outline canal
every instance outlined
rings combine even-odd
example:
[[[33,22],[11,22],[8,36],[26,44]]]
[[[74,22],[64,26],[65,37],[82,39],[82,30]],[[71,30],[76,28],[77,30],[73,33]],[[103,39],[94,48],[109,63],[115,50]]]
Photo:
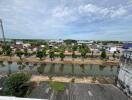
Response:
[[[81,64],[83,65],[75,64],[61,64],[45,63],[32,63],[24,62],[26,63],[22,62],[24,63],[18,62],[20,63],[16,62],[4,62],[0,61],[0,74],[7,74],[21,71],[33,73],[31,74],[39,74],[38,68],[39,66],[39,69],[43,75],[53,75],[60,76],[67,75],[71,76],[69,75],[82,76],[116,76],[117,74],[117,65],[103,65],[87,64]]]

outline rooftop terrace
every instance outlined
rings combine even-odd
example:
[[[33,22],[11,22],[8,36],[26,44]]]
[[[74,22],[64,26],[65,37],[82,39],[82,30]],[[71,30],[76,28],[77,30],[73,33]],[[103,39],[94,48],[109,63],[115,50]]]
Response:
[[[79,84],[75,83],[75,84],[72,83],[68,84],[70,83],[65,83],[65,90],[61,92],[59,92],[56,96],[55,94],[52,100],[129,100],[127,96],[121,91],[119,89],[112,85],[108,85],[92,84],[83,84],[77,83]],[[48,91],[46,90],[49,90],[46,84],[47,83],[42,83],[37,87],[33,91],[29,97],[32,98],[37,98],[44,99],[42,98],[47,99],[51,97],[48,95]],[[52,94],[50,90],[49,93],[50,94]]]

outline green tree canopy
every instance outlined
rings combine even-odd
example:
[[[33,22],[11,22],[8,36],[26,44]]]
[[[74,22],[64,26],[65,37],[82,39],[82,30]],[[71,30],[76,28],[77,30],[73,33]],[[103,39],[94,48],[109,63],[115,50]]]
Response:
[[[3,45],[2,48],[3,55],[4,54],[8,56],[11,56],[12,54],[12,50],[10,46],[11,45]]]
[[[4,90],[4,95],[16,96],[20,97],[25,95],[27,91],[28,90],[24,88],[24,84],[29,81],[29,80],[31,77],[31,75],[27,73],[14,73],[16,74],[12,74],[5,80],[4,84],[4,88],[3,92]]]
[[[37,50],[36,55],[36,57],[40,58],[40,60],[43,58],[44,54],[45,53],[41,50]]]
[[[54,59],[55,55],[54,49],[51,49],[49,52],[49,56],[51,59],[52,61]]]
[[[106,52],[107,51],[103,50],[102,49],[101,58],[105,59],[107,57]]]
[[[21,49],[18,49],[17,47],[15,54],[16,52],[16,54],[20,59],[21,61],[22,59],[23,51],[22,53]]]
[[[64,52],[60,52],[60,57],[62,62],[64,60],[65,56]]]

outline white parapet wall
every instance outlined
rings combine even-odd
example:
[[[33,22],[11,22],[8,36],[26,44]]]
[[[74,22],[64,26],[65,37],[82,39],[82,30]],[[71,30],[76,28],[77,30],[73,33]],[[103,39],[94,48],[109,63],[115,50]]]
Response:
[[[28,98],[22,98],[14,97],[4,96],[0,96],[0,100],[49,100],[47,99],[40,99]]]

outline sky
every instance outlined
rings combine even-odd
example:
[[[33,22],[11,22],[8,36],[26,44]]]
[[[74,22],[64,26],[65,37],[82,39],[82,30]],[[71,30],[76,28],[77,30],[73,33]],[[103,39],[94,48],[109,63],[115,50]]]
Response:
[[[132,40],[132,0],[0,0],[0,18],[2,19],[6,38],[32,39],[67,39],[88,40],[121,40],[125,41]],[[0,34],[0,38],[2,37]],[[1,30],[0,33],[1,35]]]

